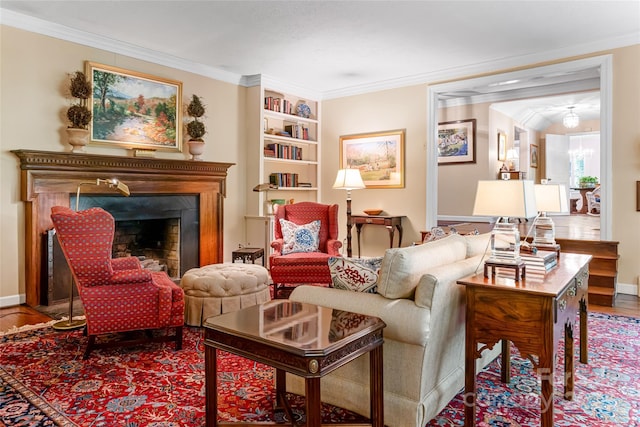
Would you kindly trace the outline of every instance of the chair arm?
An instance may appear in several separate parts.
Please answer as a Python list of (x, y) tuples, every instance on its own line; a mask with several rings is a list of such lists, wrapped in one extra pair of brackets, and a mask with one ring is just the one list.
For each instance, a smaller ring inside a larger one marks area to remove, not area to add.
[(331, 239), (327, 240), (327, 253), (332, 256), (340, 256), (340, 249), (342, 246), (342, 242), (338, 240), (334, 239)]
[(113, 273), (111, 277), (111, 284), (114, 285), (133, 284), (138, 283), (151, 282), (152, 278), (150, 270), (140, 269), (128, 269), (126, 270), (118, 270)]
[(115, 258), (111, 260), (111, 263), (113, 270), (128, 270), (141, 269), (141, 265), (138, 258), (129, 256), (130, 257)]
[(271, 255), (282, 255), (282, 249), (284, 245), (284, 240), (282, 239), (277, 239), (273, 241), (272, 241), (270, 245), (274, 250), (274, 254)]

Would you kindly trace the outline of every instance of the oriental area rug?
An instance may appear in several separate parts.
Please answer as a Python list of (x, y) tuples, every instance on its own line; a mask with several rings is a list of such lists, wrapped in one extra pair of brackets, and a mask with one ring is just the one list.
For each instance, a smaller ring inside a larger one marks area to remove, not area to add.
[[(192, 427), (204, 425), (204, 388), (203, 329), (185, 327), (183, 350), (175, 352), (172, 344), (153, 344), (137, 347), (93, 351), (88, 361), (81, 360), (86, 340), (81, 331), (57, 332), (47, 326), (0, 336), (0, 426), (61, 426)], [(562, 399), (563, 372), (561, 347), (556, 371), (555, 426), (640, 426), (640, 319), (591, 313), (589, 317), (589, 365), (583, 365), (576, 359), (575, 396), (573, 402)], [(476, 426), (540, 426), (539, 382), (533, 373), (530, 361), (521, 359), (514, 349), (511, 384), (500, 383), (500, 357), (478, 375), (478, 405)], [(272, 410), (275, 393), (273, 387), (273, 369), (220, 351), (218, 359), (219, 391), (219, 421), (283, 421)], [(427, 426), (457, 426), (464, 424), (462, 392)], [(323, 408), (323, 422), (363, 422), (363, 417), (326, 404)], [(295, 417), (304, 420), (302, 397), (292, 396)]]

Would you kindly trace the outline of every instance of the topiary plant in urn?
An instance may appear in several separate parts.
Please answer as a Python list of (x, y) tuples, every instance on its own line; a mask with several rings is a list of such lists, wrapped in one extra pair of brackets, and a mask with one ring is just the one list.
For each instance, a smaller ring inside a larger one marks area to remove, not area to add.
[(206, 134), (206, 129), (204, 123), (199, 120), (205, 113), (205, 108), (200, 98), (195, 93), (187, 107), (187, 114), (194, 119), (186, 125), (187, 132), (190, 137), (189, 141), (187, 142), (189, 147), (189, 152), (192, 156), (192, 160), (201, 160), (201, 156), (204, 151), (204, 141), (202, 137)]
[(92, 115), (91, 111), (88, 107), (88, 100), (91, 95), (91, 84), (86, 78), (85, 74), (81, 71), (77, 71), (71, 76), (69, 86), (70, 94), (79, 101), (71, 105), (67, 111), (67, 117), (70, 123), (67, 129), (68, 141), (72, 148), (72, 152), (84, 152), (89, 139), (89, 132), (88, 127), (90, 123)]

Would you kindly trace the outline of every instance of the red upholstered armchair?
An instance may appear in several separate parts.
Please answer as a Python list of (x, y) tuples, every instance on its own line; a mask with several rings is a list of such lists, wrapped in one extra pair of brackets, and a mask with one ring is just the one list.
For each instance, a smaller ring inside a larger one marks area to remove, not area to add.
[[(88, 336), (88, 342), (84, 355), (85, 360), (93, 348), (110, 347), (121, 345), (133, 345), (149, 341), (175, 341), (176, 350), (182, 349), (182, 329), (184, 321), (184, 291), (178, 286), (163, 272), (152, 272), (142, 269), (138, 258), (130, 257), (111, 259), (115, 225), (115, 220), (110, 214), (99, 207), (77, 212), (66, 207), (54, 206), (51, 215), (61, 248), (67, 260), (85, 310), (86, 322), (85, 332)], [(165, 334), (153, 337), (150, 333), (143, 339), (97, 342), (96, 337), (101, 334), (158, 329), (161, 328), (175, 328), (175, 335)]]
[[(276, 205), (274, 231), (275, 240), (270, 244), (274, 251), (270, 256), (270, 271), (274, 286), (274, 297), (278, 297), (279, 292), (288, 288), (288, 284), (314, 283), (331, 284), (331, 277), (328, 264), (328, 258), (332, 256), (340, 256), (339, 250), (343, 245), (338, 239), (338, 204), (329, 205), (312, 202), (301, 202), (289, 205)], [(309, 224), (316, 220), (321, 221), (318, 236), (318, 250), (311, 252), (300, 252), (286, 253), (285, 241), (280, 219), (286, 220), (299, 225)]]

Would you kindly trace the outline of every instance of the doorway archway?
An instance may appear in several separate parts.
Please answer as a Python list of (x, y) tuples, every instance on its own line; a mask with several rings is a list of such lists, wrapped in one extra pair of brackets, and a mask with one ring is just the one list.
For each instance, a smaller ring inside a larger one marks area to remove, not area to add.
[(521, 81), (533, 81), (549, 76), (578, 74), (584, 70), (596, 68), (599, 73), (600, 107), (601, 173), (601, 191), (602, 197), (600, 223), (601, 239), (610, 241), (612, 234), (611, 214), (612, 204), (612, 131), (611, 127), (612, 97), (612, 60), (610, 55), (596, 57), (510, 72), (475, 78), (461, 80), (429, 86), (427, 96), (427, 139), (426, 162), (427, 166), (426, 181), (426, 229), (436, 226), (438, 221), (438, 159), (437, 140), (438, 106), (439, 100), (446, 94), (454, 92), (463, 93), (478, 87), (490, 87), (503, 88), (504, 82)]

